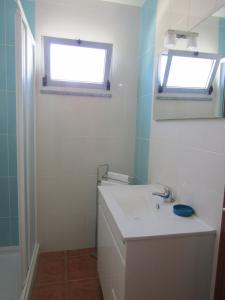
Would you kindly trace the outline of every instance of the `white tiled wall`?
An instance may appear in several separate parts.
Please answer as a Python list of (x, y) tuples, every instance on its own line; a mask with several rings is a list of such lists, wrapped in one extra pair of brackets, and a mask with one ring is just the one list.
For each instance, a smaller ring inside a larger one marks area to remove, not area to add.
[[(217, 237), (214, 266), (215, 271), (218, 240), (222, 211), (223, 196), (225, 181), (225, 120), (187, 120), (185, 121), (164, 121), (158, 122), (152, 121), (152, 127), (150, 139), (150, 159), (149, 170), (151, 182), (159, 182), (171, 186), (177, 194), (177, 198), (183, 202), (191, 204), (195, 208), (198, 215), (209, 224), (217, 229)], [(161, 0), (158, 7), (158, 43), (156, 46), (158, 51), (161, 49), (163, 41), (163, 32), (173, 26), (171, 23), (170, 6), (177, 7), (175, 2), (179, 3), (179, 11), (182, 11), (181, 18), (177, 18), (176, 22), (183, 24), (188, 24), (187, 29), (189, 29), (216, 10), (220, 6), (225, 5), (225, 1), (200, 0), (196, 1), (192, 0), (183, 0), (182, 3), (178, 0), (168, 0), (167, 5), (168, 9), (164, 9), (165, 1)], [(181, 29), (175, 23), (174, 28)], [(183, 4), (183, 10), (180, 8)]]
[(214, 12), (215, 10), (216, 1), (214, 0), (197, 0), (199, 1), (193, 0), (188, 0), (190, 1), (189, 8), (188, 23), (188, 27), (191, 28), (193, 27), (202, 20), (210, 14)]
[(43, 250), (73, 249), (93, 246), (94, 242), (95, 220), (96, 172), (96, 166), (101, 163), (109, 163), (112, 170), (133, 175), (134, 141), (136, 118), (138, 47), (139, 19), (139, 8), (104, 2), (98, 0), (72, 1), (67, 0), (62, 5), (62, 1), (38, 0), (36, 7), (36, 21), (38, 56), (38, 71), (40, 77), (41, 55), (41, 36), (45, 35), (69, 38), (78, 38), (86, 40), (113, 43), (114, 47), (112, 73), (112, 99), (65, 96), (43, 95), (39, 93), (40, 78), (38, 83), (37, 95), (38, 115), (38, 225), (39, 239)]
[(217, 0), (215, 1), (216, 5), (216, 8), (219, 9), (223, 6), (225, 5), (224, 0)]

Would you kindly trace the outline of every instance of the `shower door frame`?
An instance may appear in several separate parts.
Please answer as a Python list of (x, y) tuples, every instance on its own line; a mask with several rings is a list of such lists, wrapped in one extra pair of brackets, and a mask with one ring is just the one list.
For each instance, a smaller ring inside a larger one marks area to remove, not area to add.
[[(36, 183), (36, 122), (35, 88), (35, 42), (20, 1), (21, 0), (17, 0), (16, 27), (16, 103), (17, 125), (17, 155), (18, 195), (19, 217), (19, 243), (21, 262), (22, 289), (23, 288), (30, 285), (31, 278), (28, 278), (28, 272), (33, 268), (29, 265), (36, 263), (32, 261), (33, 259), (34, 253), (31, 253), (29, 247), (30, 243), (29, 238), (30, 234), (30, 223), (25, 221), (30, 220), (29, 209), (29, 203), (26, 202), (26, 167), (25, 155), (26, 147), (25, 142), (26, 130), (24, 129), (25, 123), (24, 116), (25, 110), (24, 103), (27, 96), (25, 86), (27, 78), (27, 56), (28, 34), (34, 50), (33, 55), (33, 69), (34, 73), (33, 82), (33, 86), (34, 116), (34, 155), (34, 180), (35, 224), (35, 240), (36, 244), (34, 250), (36, 257), (38, 252), (37, 235), (37, 214)], [(29, 182), (27, 182), (28, 185), (27, 189), (29, 189)]]

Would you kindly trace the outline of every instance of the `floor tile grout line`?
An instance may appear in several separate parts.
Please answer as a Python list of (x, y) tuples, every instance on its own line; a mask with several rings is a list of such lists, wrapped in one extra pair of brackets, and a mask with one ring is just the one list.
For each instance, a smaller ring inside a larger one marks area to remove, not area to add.
[[(48, 262), (48, 260), (52, 260), (52, 261), (54, 265), (54, 260), (63, 260), (64, 264), (64, 280), (54, 281), (54, 279), (51, 283), (51, 281), (47, 282), (43, 280), (38, 283), (37, 280), (38, 279), (36, 276), (35, 281), (37, 282), (37, 286), (35, 283), (32, 290), (38, 293), (38, 291), (55, 286), (59, 286), (59, 285), (63, 286), (64, 294), (64, 300), (69, 300), (71, 295), (70, 294), (70, 286), (74, 284), (79, 283), (90, 281), (95, 281), (96, 285), (96, 289), (98, 285), (99, 287), (99, 278), (97, 273), (96, 271), (96, 275), (87, 276), (83, 276), (79, 278), (69, 278), (69, 267), (70, 259), (77, 258), (81, 261), (82, 261), (82, 257), (83, 257), (85, 261), (90, 255), (90, 251), (88, 251), (84, 249), (84, 252), (73, 253), (73, 254), (66, 251), (65, 252), (60, 254), (60, 251), (54, 252), (53, 256), (49, 253), (45, 256), (44, 252), (42, 257), (41, 255), (40, 254), (40, 259), (38, 263), (38, 266), (40, 266), (41, 257), (43, 259), (41, 263), (45, 266), (45, 261)], [(100, 297), (99, 300), (101, 299), (102, 300), (102, 297)], [(43, 272), (41, 270), (40, 274)], [(39, 281), (42, 278), (40, 277)]]
[(87, 281), (97, 280), (99, 279), (98, 276), (95, 276), (91, 277), (86, 277), (75, 279), (69, 279), (61, 281), (55, 281), (42, 283), (42, 282), (38, 284), (36, 284), (35, 283), (34, 288), (44, 287), (45, 286), (57, 285), (66, 284), (74, 282), (78, 282)]
[(68, 281), (68, 258), (66, 253), (64, 260), (65, 258), (65, 271), (64, 269), (65, 275), (65, 280)]
[(75, 279), (68, 279), (67, 283), (68, 282), (76, 282), (88, 280), (94, 280), (98, 279), (98, 276), (92, 276), (88, 277), (89, 276)]
[(65, 253), (65, 277), (66, 283), (64, 289), (65, 287), (65, 300), (68, 300), (69, 296), (68, 289), (68, 261), (67, 250)]
[(60, 285), (64, 285), (68, 282), (64, 281), (56, 281), (52, 282), (49, 282), (41, 284), (43, 283), (41, 283), (37, 285), (34, 285), (34, 289), (35, 289), (48, 286)]

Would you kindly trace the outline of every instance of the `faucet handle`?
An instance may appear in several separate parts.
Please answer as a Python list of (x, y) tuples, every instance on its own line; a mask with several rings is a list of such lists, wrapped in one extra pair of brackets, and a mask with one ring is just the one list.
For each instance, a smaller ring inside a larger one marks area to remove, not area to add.
[(152, 195), (155, 195), (161, 197), (164, 201), (173, 202), (176, 200), (174, 199), (173, 194), (170, 188), (167, 186), (160, 184), (163, 187), (164, 191), (162, 192), (152, 192)]
[(165, 198), (169, 198), (170, 194), (170, 191), (168, 190), (163, 191), (165, 192), (152, 192), (152, 195), (161, 196), (159, 197)]

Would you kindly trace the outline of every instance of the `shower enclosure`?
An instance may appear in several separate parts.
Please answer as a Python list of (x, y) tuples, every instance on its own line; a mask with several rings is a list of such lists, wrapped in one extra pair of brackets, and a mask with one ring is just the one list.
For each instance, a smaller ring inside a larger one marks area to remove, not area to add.
[[(5, 60), (0, 61), (1, 68), (0, 69), (0, 300), (8, 300), (27, 299), (38, 251), (36, 228), (36, 185), (35, 120), (35, 42), (22, 6), (20, 0), (0, 0), (0, 19), (4, 21), (2, 29), (0, 23), (0, 53), (4, 53)], [(6, 126), (3, 126), (4, 120), (6, 120)], [(11, 30), (13, 33), (10, 37)]]

